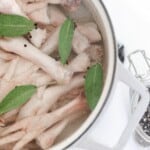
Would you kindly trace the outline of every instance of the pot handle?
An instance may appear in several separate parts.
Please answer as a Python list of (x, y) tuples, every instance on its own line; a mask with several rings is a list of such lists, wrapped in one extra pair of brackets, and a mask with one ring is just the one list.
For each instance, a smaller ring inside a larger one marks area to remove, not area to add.
[(119, 150), (123, 149), (128, 141), (129, 138), (135, 130), (146, 109), (149, 103), (149, 93), (147, 88), (139, 81), (127, 70), (124, 67), (120, 62), (119, 60), (118, 62), (118, 66), (117, 73), (119, 81), (121, 81), (127, 85), (132, 89), (138, 93), (139, 93), (140, 97), (141, 97), (140, 101), (137, 106), (134, 112), (130, 116), (127, 124), (122, 134), (117, 143), (114, 147), (110, 148), (106, 146), (100, 144), (94, 141), (89, 137), (91, 136), (86, 135), (86, 139), (85, 136), (82, 138), (81, 138), (75, 147), (81, 148), (87, 150), (92, 150), (90, 149), (97, 150)]

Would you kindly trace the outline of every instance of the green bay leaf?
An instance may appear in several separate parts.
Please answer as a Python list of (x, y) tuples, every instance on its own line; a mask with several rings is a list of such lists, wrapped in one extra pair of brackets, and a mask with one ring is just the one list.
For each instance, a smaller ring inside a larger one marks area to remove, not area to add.
[(9, 14), (0, 14), (0, 36), (9, 37), (15, 37), (24, 35), (31, 31), (34, 27), (35, 29), (34, 23), (30, 20), (22, 16)]
[(92, 66), (88, 71), (86, 75), (85, 82), (85, 93), (88, 104), (91, 110), (93, 110), (96, 106), (98, 101), (99, 101), (102, 90), (103, 84), (103, 73), (102, 66), (100, 64), (96, 64)]
[(33, 85), (24, 85), (22, 86), (17, 86), (11, 91), (10, 91), (2, 101), (0, 104), (0, 114), (3, 114), (19, 107), (28, 101), (37, 90), (37, 87)]
[(62, 26), (60, 30), (59, 37), (59, 55), (62, 63), (65, 64), (66, 64), (67, 61), (69, 56), (70, 56), (72, 46), (72, 42), (74, 31), (74, 22), (70, 19), (66, 19)]

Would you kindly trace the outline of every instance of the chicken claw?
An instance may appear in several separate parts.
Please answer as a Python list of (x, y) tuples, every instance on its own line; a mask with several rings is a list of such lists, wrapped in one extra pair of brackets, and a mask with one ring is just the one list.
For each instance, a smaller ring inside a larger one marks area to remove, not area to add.
[(21, 131), (17, 132), (11, 135), (9, 135), (3, 138), (1, 138), (0, 143), (0, 145), (4, 145), (5, 144), (15, 142), (22, 138), (25, 134), (25, 131)]
[(79, 112), (69, 116), (70, 117), (66, 118), (60, 122), (59, 122), (55, 125), (41, 134), (41, 135), (36, 138), (36, 141), (39, 146), (43, 149), (47, 149), (51, 147), (54, 143), (58, 136), (59, 137), (60, 135), (67, 126), (68, 125), (71, 123), (72, 123), (81, 117), (82, 117), (90, 111), (86, 110), (85, 111), (85, 112), (82, 111), (81, 113), (79, 110)]
[(75, 11), (79, 6), (81, 2), (81, 0), (62, 0), (63, 2), (64, 8), (65, 6), (68, 10), (72, 11)]
[[(9, 40), (1, 39), (0, 42), (0, 47), (9, 52), (11, 52), (15, 53), (32, 62), (41, 68), (46, 72), (54, 79), (60, 83), (67, 83), (69, 82), (71, 78), (73, 73), (65, 68), (62, 64), (56, 61), (52, 58), (48, 56), (35, 47), (26, 40), (27, 39), (21, 38), (14, 38)], [(16, 45), (17, 43), (17, 47)]]
[[(34, 139), (47, 129), (49, 128), (56, 123), (62, 120), (68, 116), (77, 112), (83, 110), (87, 109), (87, 105), (85, 99), (86, 98), (81, 95), (79, 96), (66, 105), (58, 109), (53, 112), (41, 115), (34, 116), (26, 118), (25, 118), (6, 128), (1, 132), (1, 136), (6, 136), (10, 134), (12, 135), (10, 136), (15, 136), (16, 132), (21, 131), (19, 132), (23, 131), (26, 133), (16, 144), (13, 149), (14, 150), (18, 150), (22, 149), (22, 147)], [(9, 142), (10, 144), (13, 140), (14, 141), (13, 137)], [(0, 139), (0, 140), (8, 137), (4, 137)], [(5, 144), (3, 141), (2, 145)], [(8, 143), (7, 140), (6, 142)]]

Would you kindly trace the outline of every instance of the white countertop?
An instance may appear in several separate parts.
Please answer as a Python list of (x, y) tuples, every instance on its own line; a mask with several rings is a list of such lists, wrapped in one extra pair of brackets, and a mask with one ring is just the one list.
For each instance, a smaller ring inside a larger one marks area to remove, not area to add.
[[(137, 49), (142, 49), (146, 50), (146, 54), (150, 57), (150, 0), (103, 0), (103, 1), (107, 8), (113, 23), (118, 41), (124, 44), (126, 48), (125, 52), (126, 56), (133, 51)], [(93, 137), (97, 142), (102, 141), (100, 142), (108, 146), (112, 146), (117, 140), (120, 135), (121, 131), (124, 127), (127, 122), (127, 120), (129, 113), (130, 102), (129, 101), (129, 89), (124, 85), (120, 83), (117, 88), (111, 104), (105, 116), (105, 121), (99, 126), (99, 130), (100, 130), (99, 134), (93, 132)], [(150, 150), (150, 148), (145, 148), (141, 146), (135, 141), (134, 136), (132, 136), (127, 145), (124, 149), (125, 150)], [(113, 122), (107, 122), (107, 117), (113, 117)], [(109, 128), (110, 124), (112, 125), (112, 128)], [(127, 68), (128, 64), (126, 61), (126, 66)], [(124, 100), (119, 100), (122, 99)]]

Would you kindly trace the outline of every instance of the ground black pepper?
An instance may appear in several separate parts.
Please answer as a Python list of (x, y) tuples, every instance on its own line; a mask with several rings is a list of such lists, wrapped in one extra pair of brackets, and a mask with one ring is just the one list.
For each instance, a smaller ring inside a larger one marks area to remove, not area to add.
[(27, 44), (24, 44), (24, 47), (27, 47)]
[(143, 117), (140, 122), (140, 125), (145, 133), (149, 136), (150, 136), (150, 103)]
[(33, 24), (35, 25), (35, 29), (38, 29), (38, 24), (37, 23)]

